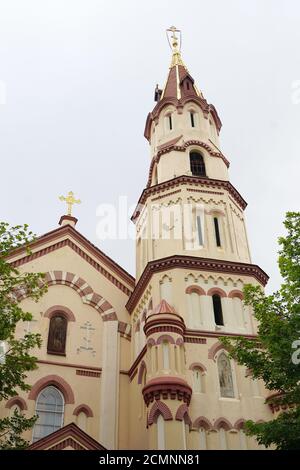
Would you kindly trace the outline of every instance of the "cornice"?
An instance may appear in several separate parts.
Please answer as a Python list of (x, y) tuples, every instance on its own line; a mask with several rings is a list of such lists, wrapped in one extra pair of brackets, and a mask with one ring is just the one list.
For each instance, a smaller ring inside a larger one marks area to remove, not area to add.
[(144, 189), (140, 197), (137, 205), (131, 219), (134, 223), (140, 213), (140, 206), (143, 206), (148, 198), (149, 197), (172, 188), (185, 185), (192, 185), (196, 186), (216, 188), (226, 190), (240, 206), (243, 211), (246, 208), (247, 204), (240, 194), (235, 188), (229, 181), (214, 179), (203, 177), (191, 176), (183, 175), (172, 179)]
[(253, 277), (264, 286), (265, 286), (269, 278), (267, 274), (258, 266), (252, 264), (230, 261), (197, 257), (181, 255), (177, 255), (151, 261), (147, 265), (128, 301), (126, 305), (127, 310), (132, 313), (153, 274), (159, 272), (177, 268), (185, 268), (202, 271), (207, 271), (221, 273), (236, 274), (236, 275)]

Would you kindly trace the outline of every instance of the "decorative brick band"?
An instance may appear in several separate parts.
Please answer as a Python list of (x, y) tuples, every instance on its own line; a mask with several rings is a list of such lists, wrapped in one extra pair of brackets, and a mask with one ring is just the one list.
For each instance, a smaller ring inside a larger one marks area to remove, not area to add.
[(206, 372), (207, 371), (206, 367), (201, 363), (199, 362), (195, 362), (193, 363), (189, 366), (189, 370), (200, 369), (202, 372)]
[(233, 428), (232, 424), (225, 418), (221, 417), (217, 419), (214, 424), (213, 429), (218, 430), (221, 428), (223, 428), (227, 431), (228, 431)]
[(151, 379), (142, 390), (144, 400), (147, 406), (155, 400), (165, 399), (176, 399), (185, 403), (189, 405), (191, 398), (192, 394), (192, 390), (190, 386), (182, 379), (175, 377), (158, 377), (160, 378)]
[(185, 292), (188, 294), (194, 293), (194, 292), (198, 294), (199, 295), (206, 295), (206, 293), (202, 287), (196, 285), (192, 285), (187, 287)]
[(208, 419), (203, 416), (200, 416), (195, 420), (193, 424), (193, 428), (198, 429), (202, 427), (203, 428), (207, 431), (208, 431), (214, 428), (213, 427), (211, 423)]
[(246, 208), (247, 204), (240, 194), (228, 180), (219, 180), (211, 178), (194, 176), (182, 175), (152, 186), (146, 187), (143, 191), (138, 201), (137, 205), (131, 218), (134, 223), (140, 213), (140, 209), (146, 202), (148, 198), (153, 196), (157, 197), (161, 193), (171, 190), (176, 190), (180, 187), (191, 185), (197, 187), (201, 186), (201, 189), (207, 188), (207, 189), (211, 188), (219, 190), (227, 191), (242, 210)]
[(240, 299), (241, 300), (245, 299), (244, 298), (244, 295), (242, 291), (237, 290), (233, 290), (228, 294), (228, 298), (234, 298), (236, 297)]
[(102, 375), (100, 374), (102, 373), (89, 370), (77, 369), (76, 371), (76, 375), (99, 378)]
[(38, 380), (32, 387), (27, 398), (31, 400), (36, 400), (40, 392), (46, 387), (52, 385), (60, 390), (63, 395), (66, 404), (74, 404), (75, 400), (73, 391), (69, 384), (61, 377), (56, 375), (48, 375)]
[(79, 405), (74, 409), (73, 414), (74, 416), (78, 416), (81, 412), (85, 413), (87, 417), (93, 417), (94, 415), (91, 408), (87, 405), (86, 404), (83, 404)]
[(185, 325), (183, 319), (179, 315), (175, 314), (152, 314), (147, 317), (146, 322), (144, 326), (144, 332), (147, 338), (151, 335), (156, 332), (174, 332), (182, 336), (183, 336), (185, 329)]
[(6, 402), (5, 407), (6, 408), (10, 409), (15, 405), (19, 407), (21, 411), (26, 410), (28, 409), (25, 401), (22, 397), (16, 396), (11, 398)]
[(184, 402), (184, 404), (181, 404), (177, 410), (175, 418), (176, 420), (180, 421), (184, 420), (184, 422), (190, 426), (193, 424), (189, 415), (189, 411), (187, 406)]
[(148, 418), (148, 425), (152, 425), (152, 424), (157, 422), (158, 415), (162, 415), (165, 421), (172, 420), (173, 418), (172, 414), (168, 406), (164, 403), (160, 401), (155, 401), (149, 413)]
[(208, 290), (207, 295), (210, 296), (217, 295), (223, 298), (223, 297), (227, 297), (227, 296), (226, 292), (222, 289), (221, 288), (213, 287)]
[(206, 344), (207, 342), (208, 341), (204, 338), (190, 337), (185, 337), (184, 340), (184, 342), (189, 343), (202, 344)]
[(259, 266), (246, 263), (235, 262), (229, 261), (205, 258), (181, 255), (176, 255), (156, 260), (150, 261), (147, 265), (126, 305), (127, 309), (131, 313), (134, 309), (151, 278), (155, 273), (177, 268), (188, 269), (200, 271), (206, 271), (220, 273), (228, 273), (232, 275), (247, 276), (255, 278), (261, 285), (265, 286), (269, 278), (267, 275)]
[(48, 310), (44, 313), (44, 317), (51, 319), (53, 315), (59, 312), (62, 312), (68, 321), (70, 321), (75, 322), (76, 320), (74, 315), (72, 311), (68, 308), (64, 306), (60, 305), (55, 305), (47, 309)]

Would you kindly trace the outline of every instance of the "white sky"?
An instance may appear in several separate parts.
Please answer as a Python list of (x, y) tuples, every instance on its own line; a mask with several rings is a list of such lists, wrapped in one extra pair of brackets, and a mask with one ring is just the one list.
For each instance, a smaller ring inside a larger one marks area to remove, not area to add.
[(191, 74), (207, 100), (215, 105), (223, 123), (221, 134), (222, 150), (231, 163), (230, 173), (231, 181), (248, 202), (246, 216), (253, 262), (259, 264), (271, 277), (268, 290), (278, 288), (280, 281), (277, 265), (277, 237), (283, 233), (282, 221), (287, 210), (299, 210), (300, 88), (300, 3), (296, 0), (259, 0), (245, 1), (153, 0), (149, 2), (138, 0), (105, 1), (99, 0), (0, 0), (0, 118), (1, 204), (0, 219), (14, 224), (27, 222), (35, 233), (42, 234), (56, 227), (65, 207), (57, 198), (71, 189), (83, 202), (73, 213), (79, 218), (77, 229), (133, 274), (135, 265), (133, 241), (98, 241), (96, 235), (96, 207), (102, 203), (116, 203), (120, 195), (127, 195), (130, 205), (135, 203), (146, 183), (150, 161), (148, 144), (143, 135), (146, 115), (154, 107), (153, 93), (156, 82), (163, 86), (168, 71), (170, 53), (164, 30), (173, 23), (183, 31), (182, 54)]

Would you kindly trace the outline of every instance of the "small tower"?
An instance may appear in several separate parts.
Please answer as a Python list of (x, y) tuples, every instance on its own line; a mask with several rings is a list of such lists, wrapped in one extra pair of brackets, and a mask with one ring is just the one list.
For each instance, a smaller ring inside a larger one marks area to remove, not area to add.
[[(186, 370), (184, 347), (184, 334), (185, 328), (184, 321), (165, 300), (162, 300), (147, 318), (144, 328), (147, 348), (146, 359), (148, 366), (147, 380), (142, 391), (144, 400), (148, 410), (147, 423), (150, 429), (148, 437), (149, 448), (154, 449), (158, 447), (162, 449), (186, 449), (187, 434), (185, 428), (191, 424), (188, 412), (192, 391), (186, 380), (185, 374)], [(176, 420), (171, 419), (176, 416)]]

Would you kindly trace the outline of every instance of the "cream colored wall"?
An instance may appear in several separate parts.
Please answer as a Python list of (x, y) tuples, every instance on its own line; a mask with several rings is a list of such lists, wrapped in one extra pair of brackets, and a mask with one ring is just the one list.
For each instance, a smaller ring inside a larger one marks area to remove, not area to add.
[[(150, 139), (151, 156), (155, 155), (158, 149), (158, 147), (178, 136), (183, 135), (185, 140), (200, 140), (212, 146), (215, 145), (219, 148), (219, 138), (213, 117), (211, 115), (205, 116), (200, 107), (195, 103), (193, 101), (186, 103), (183, 109), (177, 109), (171, 105), (167, 105), (162, 109), (158, 118), (155, 122), (152, 127)], [(190, 117), (190, 111), (195, 112), (195, 127), (192, 127)], [(166, 118), (170, 113), (172, 116), (172, 130), (170, 130)]]
[[(139, 277), (149, 261), (173, 255), (187, 255), (250, 263), (251, 259), (246, 230), (245, 215), (226, 190), (222, 189), (216, 195), (214, 190), (207, 187), (200, 188), (190, 184), (177, 188), (161, 191), (157, 200), (157, 194), (147, 199), (145, 206), (136, 222), (137, 240), (137, 279)], [(221, 248), (216, 243), (213, 218), (218, 216), (221, 239)], [(203, 245), (199, 245), (198, 233), (196, 223), (196, 217), (201, 214)], [(175, 190), (176, 194), (171, 193)]]
[[(69, 384), (75, 396), (75, 403), (65, 405), (64, 425), (78, 420), (73, 414), (74, 409), (83, 403), (91, 408), (94, 416), (87, 419), (87, 433), (109, 448), (127, 447), (126, 421), (128, 421), (126, 401), (124, 397), (128, 396), (128, 379), (127, 372), (130, 366), (130, 342), (118, 334), (118, 321), (103, 321), (100, 313), (91, 306), (84, 303), (84, 299), (73, 289), (66, 285), (51, 285), (45, 295), (36, 303), (29, 299), (21, 300), (21, 307), (33, 313), (33, 320), (30, 324), (30, 331), (42, 334), (42, 347), (33, 351), (38, 359), (38, 369), (28, 374), (28, 382), (31, 386), (38, 380), (50, 375), (59, 376)], [(94, 292), (99, 294), (111, 304), (120, 321), (130, 323), (130, 318), (125, 306), (129, 297), (83, 259), (69, 247), (63, 247), (20, 266), (22, 272), (48, 272), (57, 271), (70, 272), (83, 279), (90, 285)], [(50, 319), (44, 316), (48, 309), (58, 304), (72, 311), (76, 321), (68, 321), (66, 345), (66, 356), (47, 354), (47, 343)], [(76, 375), (76, 369), (90, 370), (89, 368), (99, 369), (100, 377)], [(28, 393), (20, 393), (28, 405), (27, 417), (33, 415), (35, 410), (35, 401), (28, 399)], [(85, 339), (87, 321), (92, 328), (89, 346), (92, 350), (83, 349), (87, 346)], [(17, 336), (23, 336), (28, 325), (19, 323), (16, 332)], [(0, 411), (5, 415), (9, 412), (2, 404)], [(25, 437), (31, 440), (31, 431)], [(105, 266), (107, 272), (112, 272), (109, 267)], [(45, 244), (42, 248), (49, 246)]]

